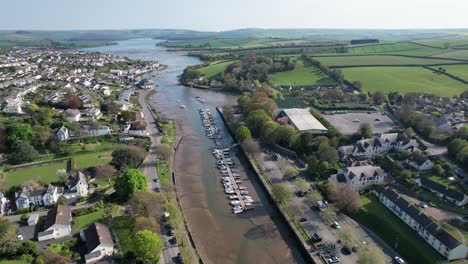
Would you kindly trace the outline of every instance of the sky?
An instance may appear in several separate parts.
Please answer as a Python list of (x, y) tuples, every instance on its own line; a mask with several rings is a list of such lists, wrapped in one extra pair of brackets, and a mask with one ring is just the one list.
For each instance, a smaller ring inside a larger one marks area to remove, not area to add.
[(468, 28), (468, 1), (464, 0), (126, 0), (0, 0), (0, 30), (36, 29), (49, 30), (96, 29), (146, 29), (150, 28), (189, 29), (204, 31), (218, 31), (245, 28), (316, 28), (403, 29), (460, 28)]

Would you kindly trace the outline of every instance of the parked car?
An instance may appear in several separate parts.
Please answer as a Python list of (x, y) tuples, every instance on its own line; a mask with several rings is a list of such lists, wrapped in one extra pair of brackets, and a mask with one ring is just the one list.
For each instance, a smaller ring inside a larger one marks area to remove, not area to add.
[(172, 237), (169, 241), (171, 244), (177, 244), (177, 238), (176, 237)]
[(335, 222), (332, 223), (332, 227), (333, 227), (337, 229), (341, 229), (341, 227), (339, 223), (335, 221)]
[(395, 257), (394, 258), (394, 262), (398, 264), (405, 264), (406, 262), (401, 258), (397, 256)]
[(157, 186), (153, 189), (157, 192), (161, 192), (161, 188), (158, 186)]
[(312, 236), (312, 240), (314, 243), (321, 242), (322, 240), (322, 238), (316, 233), (315, 232)]
[(324, 210), (326, 207), (326, 205), (321, 201), (317, 201), (317, 208), (320, 210)]
[(335, 263), (341, 262), (340, 261), (340, 259), (335, 256), (333, 256), (331, 257), (326, 261), (330, 264)]
[(280, 160), (282, 157), (280, 154), (276, 153), (273, 155), (273, 159), (276, 161)]
[(158, 182), (160, 180), (158, 178), (154, 178), (153, 180), (154, 182)]
[(20, 240), (24, 240), (24, 237), (20, 234), (16, 236), (18, 237), (17, 238)]
[(420, 201), (419, 206), (422, 208), (427, 208), (428, 207), (425, 203), (421, 202)]
[(174, 236), (175, 232), (176, 231), (172, 228), (170, 228), (170, 230), (169, 228), (167, 232), (168, 236)]

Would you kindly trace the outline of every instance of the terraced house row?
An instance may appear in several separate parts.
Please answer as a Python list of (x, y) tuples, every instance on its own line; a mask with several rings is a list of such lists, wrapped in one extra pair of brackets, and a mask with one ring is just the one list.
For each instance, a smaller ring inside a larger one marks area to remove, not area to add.
[(443, 256), (448, 260), (462, 259), (466, 257), (468, 252), (468, 248), (461, 242), (455, 238), (416, 207), (408, 202), (396, 192), (388, 187), (376, 186), (373, 190), (373, 192), (379, 199), (382, 204), (383, 204), (415, 231), (430, 245)]

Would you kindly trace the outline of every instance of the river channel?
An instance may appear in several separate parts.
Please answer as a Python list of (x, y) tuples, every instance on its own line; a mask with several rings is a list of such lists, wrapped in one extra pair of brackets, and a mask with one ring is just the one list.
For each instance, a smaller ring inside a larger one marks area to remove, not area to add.
[[(198, 112), (198, 108), (210, 108), (215, 117), (216, 123), (223, 131), (223, 144), (227, 146), (233, 143), (214, 107), (236, 103), (237, 96), (219, 92), (185, 87), (178, 84), (178, 77), (186, 66), (201, 63), (198, 58), (186, 56), (184, 52), (170, 52), (154, 45), (160, 40), (148, 39), (135, 39), (120, 42), (116, 45), (85, 49), (89, 51), (97, 51), (142, 60), (155, 60), (169, 67), (154, 77), (157, 86), (155, 95), (151, 100), (155, 107), (164, 117), (175, 120), (181, 125), (183, 139), (175, 157), (175, 165), (176, 185), (186, 217), (200, 255), (205, 263), (305, 263), (289, 231), (274, 208), (270, 203), (259, 183), (248, 167), (244, 167), (245, 178), (244, 183), (255, 201), (255, 209), (239, 215), (233, 214), (223, 191), (218, 172), (215, 167), (215, 161), (209, 150), (215, 147), (214, 141), (206, 137)], [(205, 101), (200, 103), (197, 97)], [(179, 106), (185, 105), (186, 109)]]

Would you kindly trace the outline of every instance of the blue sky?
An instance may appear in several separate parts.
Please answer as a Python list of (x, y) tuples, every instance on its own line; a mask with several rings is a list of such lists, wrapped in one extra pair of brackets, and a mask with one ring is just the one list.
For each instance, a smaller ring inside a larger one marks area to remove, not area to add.
[(468, 1), (464, 0), (163, 0), (23, 0), (0, 0), (0, 29), (48, 29), (52, 30), (71, 29), (124, 29), (147, 28), (177, 28), (214, 31), (244, 28), (396, 28), (468, 28)]

